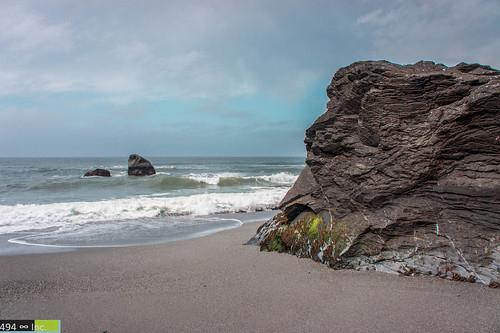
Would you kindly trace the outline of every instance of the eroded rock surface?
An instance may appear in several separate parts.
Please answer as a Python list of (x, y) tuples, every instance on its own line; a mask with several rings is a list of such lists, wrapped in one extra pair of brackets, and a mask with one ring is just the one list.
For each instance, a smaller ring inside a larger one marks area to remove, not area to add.
[(133, 154), (129, 156), (128, 163), (128, 175), (131, 176), (145, 176), (152, 175), (156, 174), (155, 168), (153, 166), (149, 161), (141, 156), (136, 154)]
[(404, 66), (381, 61), (355, 63), (338, 71), (327, 89), (329, 100), (326, 110), (306, 132), (305, 142), (307, 151), (306, 167), (295, 184), (279, 205), (282, 213), (259, 228), (253, 241), (259, 243), (263, 249), (283, 251), (315, 259), (335, 268), (365, 269), (410, 274), (428, 274), (457, 280), (474, 281), (495, 286), (500, 282), (500, 72), (487, 66), (462, 63), (452, 68), (426, 61)]

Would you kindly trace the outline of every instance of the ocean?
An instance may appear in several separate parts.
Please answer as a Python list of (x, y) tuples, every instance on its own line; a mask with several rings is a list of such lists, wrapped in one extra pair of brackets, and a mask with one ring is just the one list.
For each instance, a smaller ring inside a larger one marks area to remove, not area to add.
[[(135, 245), (195, 237), (238, 226), (245, 222), (267, 219), (275, 214), (273, 210), (297, 178), (304, 165), (304, 158), (266, 157), (201, 158), (147, 157), (156, 168), (157, 175), (142, 177), (128, 177), (127, 172), (127, 157), (121, 158), (0, 158), (0, 235), (11, 244), (65, 248)], [(95, 168), (103, 168), (111, 171), (112, 177), (82, 177), (85, 172)]]

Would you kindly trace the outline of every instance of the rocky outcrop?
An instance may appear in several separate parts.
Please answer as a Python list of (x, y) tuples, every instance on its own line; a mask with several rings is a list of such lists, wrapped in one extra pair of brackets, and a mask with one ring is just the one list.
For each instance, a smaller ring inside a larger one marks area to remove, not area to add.
[(253, 241), (259, 243), (262, 249), (281, 251), (312, 258), (335, 268), (384, 271), (405, 274), (426, 274), (464, 281), (474, 281), (497, 287), (500, 280), (500, 72), (487, 66), (462, 63), (452, 68), (426, 61), (404, 66), (382, 61), (355, 63), (338, 71), (327, 89), (329, 100), (326, 110), (306, 132), (305, 142), (307, 151), (306, 166), (297, 181), (280, 204), (281, 213), (260, 227)]
[(133, 154), (129, 156), (128, 163), (128, 175), (131, 176), (143, 176), (154, 175), (156, 172), (152, 164), (146, 159), (137, 154)]
[(89, 171), (84, 174), (84, 177), (96, 177), (94, 176), (103, 177), (111, 177), (111, 175), (110, 171), (103, 169), (95, 169), (90, 171)]

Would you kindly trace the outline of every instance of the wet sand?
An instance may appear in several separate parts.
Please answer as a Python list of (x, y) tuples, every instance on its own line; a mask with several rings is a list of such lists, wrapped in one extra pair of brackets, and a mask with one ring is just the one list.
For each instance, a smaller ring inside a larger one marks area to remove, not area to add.
[(0, 257), (0, 319), (60, 319), (65, 332), (215, 332), (500, 332), (500, 291), (475, 284), (454, 282), (425, 277), (404, 277), (374, 272), (334, 271), (312, 261), (284, 254), (259, 252), (258, 247), (241, 245), (255, 233), (258, 224), (250, 223), (240, 228), (201, 238), (157, 245), (122, 248), (89, 249), (63, 253), (33, 254)]

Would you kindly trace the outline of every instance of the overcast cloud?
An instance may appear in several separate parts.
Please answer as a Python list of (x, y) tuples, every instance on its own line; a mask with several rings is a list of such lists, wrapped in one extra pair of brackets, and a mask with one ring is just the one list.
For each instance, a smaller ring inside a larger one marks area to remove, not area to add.
[(462, 61), (484, 63), (500, 68), (500, 2), (492, 0), (387, 1), (64, 1), (0, 1), (0, 141), (9, 143), (0, 146), (0, 156), (113, 156), (134, 152), (156, 155), (304, 155), (303, 132), (324, 109), (326, 98), (324, 91), (333, 73), (339, 68), (357, 60), (384, 59), (404, 64), (424, 59), (452, 65)]

